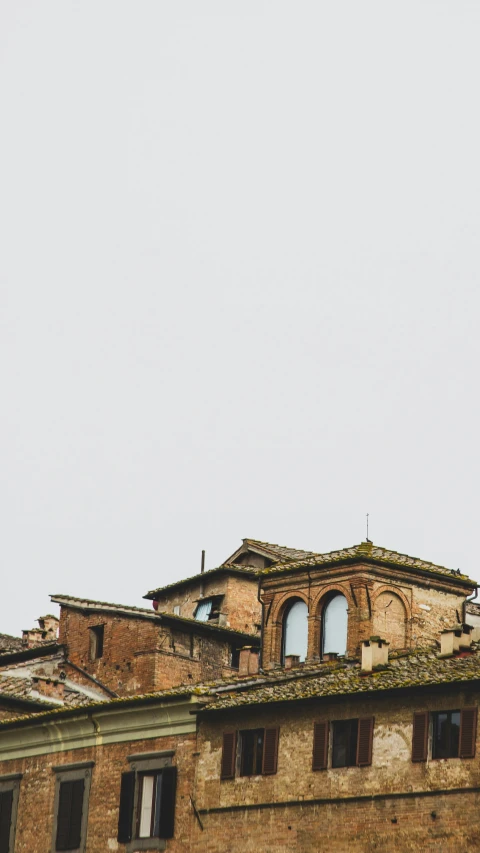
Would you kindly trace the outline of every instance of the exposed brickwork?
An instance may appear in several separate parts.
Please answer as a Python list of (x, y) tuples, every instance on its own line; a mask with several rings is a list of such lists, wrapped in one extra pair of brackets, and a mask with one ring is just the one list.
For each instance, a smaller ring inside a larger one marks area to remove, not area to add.
[(175, 607), (179, 608), (179, 615), (184, 617), (193, 618), (200, 599), (220, 595), (224, 597), (218, 622), (220, 626), (252, 634), (257, 633), (261, 620), (261, 608), (258, 598), (258, 579), (254, 576), (250, 577), (246, 574), (239, 576), (227, 573), (217, 574), (210, 578), (207, 572), (204, 579), (196, 579), (190, 584), (171, 589), (166, 589), (160, 593), (157, 598), (159, 612), (166, 612), (173, 613)]
[(0, 765), (0, 774), (23, 773), (21, 788), (21, 806), (18, 814), (15, 853), (45, 853), (51, 849), (55, 784), (55, 775), (52, 771), (53, 766), (91, 760), (95, 762), (92, 772), (92, 780), (89, 802), (87, 853), (99, 853), (105, 851), (124, 851), (125, 847), (117, 843), (117, 830), (121, 773), (130, 770), (126, 755), (150, 751), (175, 749), (174, 763), (178, 766), (178, 781), (175, 820), (175, 839), (168, 841), (168, 850), (177, 853), (191, 849), (189, 845), (192, 828), (192, 811), (190, 799), (196, 739), (193, 735), (177, 737), (166, 737), (69, 751), (51, 756), (41, 756), (5, 762)]
[(465, 598), (465, 588), (456, 585), (454, 577), (445, 581), (402, 573), (398, 569), (381, 566), (373, 568), (361, 562), (354, 566), (344, 567), (338, 566), (311, 568), (308, 575), (302, 567), (282, 577), (267, 573), (261, 580), (262, 596), (268, 621), (265, 625), (263, 643), (263, 667), (278, 666), (281, 660), (284, 613), (293, 598), (301, 598), (309, 607), (309, 636), (308, 659), (315, 660), (320, 656), (323, 609), (330, 596), (337, 592), (344, 595), (348, 604), (348, 631), (347, 656), (358, 657), (361, 642), (380, 632), (390, 641), (392, 648), (409, 648), (432, 644), (444, 628), (450, 626), (462, 617)]

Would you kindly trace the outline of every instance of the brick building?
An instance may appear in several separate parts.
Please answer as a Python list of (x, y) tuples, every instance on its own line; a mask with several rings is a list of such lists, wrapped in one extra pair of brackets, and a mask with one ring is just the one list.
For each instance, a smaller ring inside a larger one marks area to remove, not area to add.
[(247, 853), (255, 851), (436, 851), (460, 853), (480, 849), (476, 816), (480, 793), (477, 710), (480, 699), (480, 606), (475, 603), (476, 583), (461, 573), (366, 543), (329, 554), (317, 554), (248, 540), (218, 568), (146, 594), (156, 607), (150, 610), (53, 595), (61, 610), (58, 642), (0, 654), (0, 709), (3, 675), (30, 690), (0, 721), (0, 853), (32, 853), (166, 850)]

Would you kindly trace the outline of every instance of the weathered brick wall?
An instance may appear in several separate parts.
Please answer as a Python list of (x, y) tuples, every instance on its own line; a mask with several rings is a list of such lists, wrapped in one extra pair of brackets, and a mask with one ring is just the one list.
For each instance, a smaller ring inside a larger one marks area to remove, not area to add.
[(227, 627), (240, 631), (253, 634), (258, 633), (258, 626), (261, 620), (261, 608), (258, 598), (258, 582), (255, 577), (241, 576), (227, 574), (215, 576), (211, 579), (207, 574), (204, 580), (195, 581), (178, 589), (166, 590), (158, 599), (160, 612), (172, 613), (177, 605), (180, 609), (179, 616), (193, 618), (200, 599), (220, 595), (224, 596), (221, 612), (218, 624), (223, 627)]
[[(191, 684), (205, 680), (210, 681), (237, 672), (230, 667), (231, 648), (238, 640), (195, 634), (168, 626), (156, 621), (98, 613), (87, 615), (75, 610), (62, 608), (61, 623), (61, 642), (66, 643), (69, 659), (119, 695), (125, 696), (173, 687), (183, 684)], [(89, 627), (104, 624), (104, 643), (102, 658), (91, 661)], [(67, 664), (65, 668), (72, 679), (88, 686), (93, 687), (91, 682)]]
[[(312, 851), (403, 851), (436, 850), (445, 853), (480, 849), (480, 830), (476, 814), (480, 793), (455, 794), (458, 788), (476, 788), (480, 786), (480, 743), (477, 736), (477, 759), (435, 760), (414, 764), (411, 760), (412, 719), (415, 710), (452, 710), (477, 704), (480, 700), (480, 692), (471, 689), (448, 695), (432, 691), (405, 698), (344, 698), (334, 701), (301, 705), (258, 707), (204, 717), (200, 725), (198, 769), (194, 797), (205, 824), (201, 849), (216, 853), (227, 849), (231, 851)], [(371, 767), (348, 767), (312, 772), (313, 723), (374, 715), (375, 719), (372, 761)], [(272, 776), (238, 777), (233, 780), (219, 781), (223, 731), (263, 727), (269, 725), (280, 725), (278, 772)], [(222, 847), (228, 835), (231, 839), (230, 847)]]
[(121, 773), (130, 769), (125, 756), (136, 753), (175, 749), (174, 763), (178, 766), (178, 778), (175, 819), (175, 838), (168, 841), (168, 850), (174, 853), (183, 853), (191, 849), (192, 811), (190, 800), (196, 740), (195, 735), (186, 735), (179, 737), (166, 737), (67, 751), (49, 756), (30, 757), (22, 760), (5, 761), (0, 764), (0, 774), (23, 773), (20, 790), (15, 849), (15, 853), (47, 853), (51, 848), (54, 803), (55, 777), (51, 767), (69, 763), (94, 760), (89, 801), (87, 844), (86, 853), (103, 853), (107, 851), (125, 851), (125, 845), (117, 843), (117, 832)]
[(453, 582), (449, 584), (432, 578), (407, 576), (394, 569), (384, 569), (360, 564), (354, 567), (311, 569), (309, 576), (302, 568), (282, 578), (266, 575), (262, 580), (262, 595), (268, 620), (265, 624), (263, 646), (263, 667), (279, 666), (281, 659), (283, 622), (286, 609), (293, 598), (300, 598), (309, 606), (309, 660), (319, 659), (321, 645), (322, 615), (327, 598), (336, 592), (344, 594), (348, 604), (348, 631), (347, 656), (358, 657), (361, 641), (379, 633), (391, 642), (391, 648), (413, 648), (433, 644), (439, 637), (441, 631), (457, 622), (457, 613), (462, 619), (465, 591)]

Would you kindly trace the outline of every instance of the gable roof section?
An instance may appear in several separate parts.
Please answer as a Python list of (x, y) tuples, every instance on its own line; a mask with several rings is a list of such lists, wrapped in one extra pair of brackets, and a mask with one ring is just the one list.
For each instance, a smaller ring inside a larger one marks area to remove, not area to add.
[(211, 624), (207, 622), (201, 622), (193, 618), (183, 617), (168, 613), (156, 612), (151, 609), (141, 608), (62, 595), (52, 595), (50, 600), (65, 607), (90, 613), (94, 612), (107, 613), (112, 615), (144, 619), (162, 624), (167, 624), (177, 628), (197, 633), (222, 636), (226, 639), (250, 644), (259, 645), (260, 637), (230, 628)]
[(222, 565), (229, 565), (234, 563), (237, 558), (250, 551), (257, 553), (271, 560), (275, 563), (280, 561), (283, 562), (289, 560), (296, 560), (305, 558), (309, 556), (313, 556), (314, 552), (290, 548), (288, 547), (249, 538), (242, 539), (242, 544)]
[(280, 562), (267, 569), (260, 570), (260, 574), (264, 575), (291, 571), (296, 569), (335, 564), (346, 564), (358, 561), (382, 564), (419, 572), (441, 575), (471, 588), (475, 588), (477, 584), (466, 575), (457, 570), (452, 569), (375, 545), (371, 542), (363, 542), (358, 545), (322, 554), (314, 554), (303, 559)]

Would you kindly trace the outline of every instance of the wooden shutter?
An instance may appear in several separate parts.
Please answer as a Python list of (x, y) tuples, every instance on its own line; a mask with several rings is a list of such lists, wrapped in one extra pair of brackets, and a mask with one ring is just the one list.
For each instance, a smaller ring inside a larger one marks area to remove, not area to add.
[(60, 787), (57, 820), (56, 851), (74, 850), (80, 846), (81, 836), (81, 827), (83, 806), (84, 786), (84, 779), (73, 780), (60, 783)]
[(174, 832), (175, 802), (176, 793), (177, 766), (171, 766), (163, 769), (161, 775), (161, 791), (160, 808), (159, 837), (163, 839), (173, 838)]
[(0, 792), (0, 853), (9, 853), (10, 847), (10, 837), (13, 797), (13, 791), (11, 790)]
[(359, 718), (358, 726), (357, 751), (356, 762), (358, 766), (366, 766), (372, 764), (372, 747), (373, 739), (374, 718)]
[(126, 843), (130, 841), (132, 837), (133, 816), (134, 808), (135, 778), (135, 771), (122, 773), (121, 782), (118, 829), (117, 840), (121, 843)]
[(475, 758), (477, 723), (477, 707), (466, 708), (461, 711), (460, 731), (459, 742), (459, 757), (464, 758)]
[(426, 761), (427, 757), (428, 737), (428, 727), (429, 717), (428, 712), (415, 712), (413, 719), (412, 752), (412, 762), (419, 762)]
[(224, 780), (234, 778), (235, 774), (236, 749), (237, 743), (237, 732), (228, 732), (223, 734), (223, 745), (221, 765), (221, 773), (220, 778)]
[(264, 734), (263, 758), (262, 767), (262, 775), (274, 775), (277, 771), (277, 759), (278, 751), (279, 729), (278, 727), (274, 728), (266, 728)]
[(313, 752), (312, 769), (315, 771), (325, 769), (327, 768), (328, 752), (328, 745), (329, 723), (327, 722), (314, 723)]

